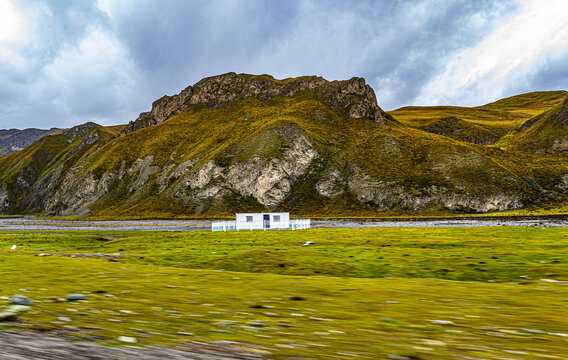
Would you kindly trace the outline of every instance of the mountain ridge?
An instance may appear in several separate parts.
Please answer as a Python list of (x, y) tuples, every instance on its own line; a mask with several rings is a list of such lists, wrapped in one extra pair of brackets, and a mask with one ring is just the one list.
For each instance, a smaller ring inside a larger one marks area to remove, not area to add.
[(4, 129), (0, 130), (0, 157), (2, 157), (21, 150), (30, 145), (44, 136), (56, 134), (63, 132), (66, 129), (52, 128), (47, 130), (34, 128), (28, 128), (24, 129)]
[(338, 81), (328, 81), (321, 77), (315, 76), (307, 76), (278, 80), (269, 75), (258, 75), (229, 73), (204, 78), (193, 85), (187, 87), (178, 94), (171, 96), (166, 95), (153, 102), (151, 111), (140, 114), (138, 118), (127, 125), (121, 135), (146, 127), (158, 124), (180, 113), (193, 105), (204, 104), (210, 108), (224, 105), (238, 99), (244, 99), (255, 96), (264, 101), (279, 96), (290, 96), (300, 91), (313, 91), (322, 94), (323, 102), (332, 107), (344, 109), (349, 116), (355, 118), (367, 117), (383, 124), (387, 121), (395, 121), (388, 114), (378, 107), (376, 96), (372, 88), (361, 78), (354, 77), (348, 80)]
[[(60, 134), (46, 137), (23, 150), (0, 160), (0, 210), (5, 213), (38, 213), (50, 216), (84, 215), (114, 217), (226, 216), (238, 211), (290, 211), (296, 214), (331, 216), (375, 216), (383, 214), (445, 215), (459, 213), (480, 213), (521, 209), (564, 208), (568, 198), (568, 167), (563, 144), (566, 94), (562, 92), (524, 94), (478, 108), (434, 107), (402, 108), (387, 114), (377, 105), (374, 91), (360, 78), (332, 82), (316, 77), (277, 80), (269, 76), (228, 73), (205, 79), (175, 95), (155, 101), (150, 112), (125, 126), (109, 127), (86, 123)], [(527, 131), (519, 132), (518, 127), (537, 116)]]

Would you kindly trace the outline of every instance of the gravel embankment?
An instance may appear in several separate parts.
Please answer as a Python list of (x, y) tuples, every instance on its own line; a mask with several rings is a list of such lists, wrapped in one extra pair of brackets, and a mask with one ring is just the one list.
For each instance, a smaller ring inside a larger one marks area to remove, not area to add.
[(345, 227), (349, 228), (366, 227), (485, 227), (508, 226), (533, 227), (568, 227), (568, 221), (559, 219), (523, 220), (488, 220), (455, 219), (451, 220), (422, 220), (400, 221), (353, 221), (345, 220), (323, 221), (312, 221), (312, 227), (318, 228), (322, 227), (329, 228)]
[(236, 348), (238, 344), (234, 343), (217, 344), (199, 343), (174, 347), (160, 347), (156, 346), (138, 347), (105, 347), (93, 342), (71, 342), (60, 338), (33, 332), (0, 331), (0, 360), (54, 360), (58, 359), (71, 360), (166, 360), (194, 359), (199, 360), (255, 360), (264, 359), (261, 355)]
[[(211, 229), (211, 221), (207, 220), (136, 220), (114, 221), (75, 221), (20, 218), (0, 218), (0, 231), (48, 231), (71, 230), (83, 230), (100, 231), (109, 230), (140, 231), (176, 231), (207, 230)], [(568, 221), (562, 218), (522, 219), (502, 218), (504, 219), (454, 219), (432, 220), (356, 220), (344, 219), (322, 220), (312, 220), (312, 228), (349, 228), (372, 227), (472, 227), (499, 226), (544, 227), (568, 227)]]

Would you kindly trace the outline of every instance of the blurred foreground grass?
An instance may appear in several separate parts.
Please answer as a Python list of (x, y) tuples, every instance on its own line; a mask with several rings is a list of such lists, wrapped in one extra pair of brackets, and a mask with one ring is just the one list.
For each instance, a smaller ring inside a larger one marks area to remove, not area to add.
[[(142, 344), (175, 344), (192, 341), (236, 341), (235, 345), (255, 350), (277, 359), (304, 358), (350, 359), (355, 358), (445, 359), (462, 358), (504, 359), (564, 359), (568, 351), (568, 288), (564, 281), (568, 279), (568, 229), (499, 227), (495, 228), (407, 228), (315, 229), (294, 232), (288, 231), (213, 233), (200, 231), (182, 233), (158, 232), (55, 232), (0, 233), (0, 296), (26, 295), (35, 302), (30, 312), (21, 316), (21, 322), (1, 323), (0, 328), (27, 328), (68, 333), (81, 338), (92, 338), (109, 345), (116, 345), (118, 336), (133, 336)], [(74, 303), (59, 301), (70, 293), (86, 293), (89, 299)], [(113, 258), (89, 258), (71, 257), (98, 253), (115, 254)], [(308, 239), (316, 244), (302, 246)]]

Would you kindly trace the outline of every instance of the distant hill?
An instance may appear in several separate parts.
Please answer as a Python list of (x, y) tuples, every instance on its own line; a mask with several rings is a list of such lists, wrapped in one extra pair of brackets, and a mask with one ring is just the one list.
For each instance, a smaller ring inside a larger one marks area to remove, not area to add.
[(57, 134), (62, 132), (65, 130), (63, 129), (54, 128), (47, 130), (38, 129), (32, 128), (22, 130), (16, 129), (7, 129), (9, 130), (0, 129), (0, 157), (2, 157), (12, 153), (23, 149), (44, 136)]
[(105, 127), (90, 123), (75, 127), (57, 135), (47, 136), (21, 151), (0, 159), (0, 210), (6, 213), (39, 213), (47, 215), (91, 215), (110, 218), (136, 217), (219, 216), (241, 211), (290, 211), (297, 215), (354, 216), (478, 213), (528, 208), (536, 211), (563, 208), (568, 204), (568, 153), (565, 145), (568, 126), (566, 91), (524, 94), (479, 107), (406, 107), (386, 114), (378, 105), (373, 89), (360, 78), (331, 82), (315, 76), (278, 80), (270, 76), (229, 73), (204, 79), (173, 96), (165, 96), (153, 103), (151, 110), (125, 126)]

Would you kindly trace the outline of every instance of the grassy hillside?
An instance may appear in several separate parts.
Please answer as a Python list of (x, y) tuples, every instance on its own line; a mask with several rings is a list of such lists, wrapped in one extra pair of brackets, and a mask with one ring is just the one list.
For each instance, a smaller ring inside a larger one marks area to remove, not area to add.
[[(227, 166), (256, 157), (268, 159), (279, 156), (288, 147), (287, 140), (296, 133), (306, 136), (322, 156), (313, 176), (305, 178), (292, 198), (284, 201), (276, 210), (290, 210), (302, 214), (328, 213), (333, 214), (371, 214), (375, 212), (371, 206), (353, 201), (349, 194), (331, 200), (322, 198), (313, 189), (315, 183), (326, 169), (333, 167), (346, 174), (354, 166), (364, 169), (366, 173), (385, 182), (402, 182), (407, 187), (419, 190), (436, 184), (457, 181), (478, 191), (491, 191), (492, 186), (501, 188), (513, 186), (524, 188), (517, 175), (490, 157), (491, 151), (480, 147), (432, 135), (403, 125), (381, 126), (367, 119), (350, 119), (340, 112), (331, 110), (307, 92), (288, 98), (279, 98), (264, 102), (253, 98), (233, 103), (221, 108), (211, 109), (195, 107), (161, 124), (134, 132), (111, 141), (87, 160), (84, 170), (100, 173), (118, 170), (124, 163), (127, 168), (138, 159), (153, 156), (152, 166), (177, 168), (186, 161), (195, 161), (194, 168), (213, 160), (220, 165)], [(160, 214), (171, 217), (171, 204), (162, 202), (163, 194), (154, 186), (130, 195), (120, 191), (105, 197), (93, 207), (95, 215), (110, 211), (122, 215), (134, 212), (141, 215)], [(212, 204), (203, 213), (224, 211), (226, 215), (234, 211), (258, 209), (258, 204), (237, 196), (229, 203)], [(128, 196), (125, 201), (118, 202), (117, 197)], [(172, 184), (181, 179), (171, 178)], [(517, 170), (525, 170), (509, 163)]]
[(0, 157), (16, 152), (28, 146), (44, 136), (62, 133), (65, 129), (54, 128), (47, 130), (32, 128), (22, 130), (18, 129), (0, 130)]
[(428, 106), (420, 107), (404, 107), (390, 112), (396, 119), (407, 125), (420, 128), (434, 119), (438, 119), (451, 116), (459, 118), (502, 136), (515, 129), (525, 121), (558, 105), (565, 99), (568, 93), (565, 91), (549, 91), (545, 92), (534, 92), (515, 96), (503, 99), (492, 103), (477, 107)]
[[(477, 108), (438, 107), (402, 108), (391, 113), (399, 122), (379, 123), (369, 118), (351, 118), (341, 109), (326, 105), (330, 95), (306, 90), (264, 100), (254, 96), (214, 107), (203, 104), (192, 105), (179, 114), (160, 123), (118, 136), (122, 129), (83, 125), (84, 131), (70, 130), (64, 134), (47, 137), (18, 153), (0, 160), (0, 191), (6, 193), (2, 208), (8, 213), (35, 212), (51, 215), (89, 215), (102, 218), (130, 217), (227, 216), (240, 211), (290, 211), (297, 215), (340, 216), (378, 216), (383, 215), (481, 213), (490, 211), (521, 209), (540, 212), (563, 211), (568, 196), (568, 163), (561, 149), (566, 126), (552, 123), (567, 92), (532, 93), (506, 99)], [(539, 120), (525, 131), (516, 130), (531, 117)]]
[(93, 123), (88, 123), (70, 129), (61, 134), (46, 136), (21, 151), (7, 156), (0, 161), (0, 177), (2, 190), (8, 193), (8, 200), (12, 207), (16, 207), (22, 211), (28, 211), (37, 206), (37, 198), (40, 194), (36, 186), (54, 186), (49, 182), (54, 181), (53, 177), (59, 177), (82, 159), (89, 156), (97, 150), (98, 145), (107, 141), (118, 133), (122, 127), (101, 127)]

